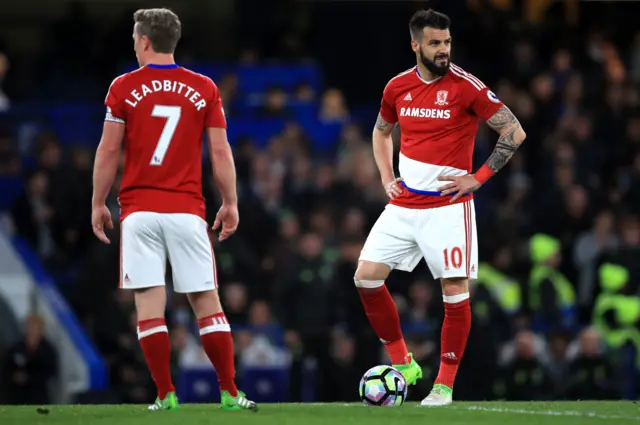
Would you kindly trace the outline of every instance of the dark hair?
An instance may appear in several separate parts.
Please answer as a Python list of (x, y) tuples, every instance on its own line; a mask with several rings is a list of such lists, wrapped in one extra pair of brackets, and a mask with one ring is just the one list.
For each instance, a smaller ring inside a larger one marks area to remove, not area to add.
[(164, 53), (166, 54), (173, 53), (181, 36), (181, 23), (177, 15), (169, 9), (159, 8), (153, 9), (141, 9), (135, 12), (133, 16), (134, 22), (138, 24), (137, 29), (138, 36), (147, 36), (151, 43), (153, 50), (157, 53)]
[(428, 27), (443, 30), (450, 28), (451, 22), (450, 18), (445, 14), (437, 12), (432, 9), (427, 10), (419, 10), (414, 13), (409, 22), (409, 27), (412, 39), (417, 40), (421, 39), (423, 35), (423, 28)]

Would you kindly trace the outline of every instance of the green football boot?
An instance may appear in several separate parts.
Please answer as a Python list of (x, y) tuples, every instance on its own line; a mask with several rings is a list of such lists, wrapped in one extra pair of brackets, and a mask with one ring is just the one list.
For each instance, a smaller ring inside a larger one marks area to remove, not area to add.
[(235, 397), (231, 396), (228, 391), (221, 391), (221, 406), (223, 410), (232, 411), (237, 411), (246, 410), (254, 412), (258, 412), (258, 405), (254, 402), (247, 399), (245, 393), (241, 391), (238, 391), (238, 395)]
[(415, 385), (418, 379), (420, 379), (423, 377), (423, 373), (422, 369), (419, 365), (414, 359), (411, 352), (409, 356), (411, 360), (409, 364), (392, 365), (392, 367), (399, 371), (405, 379), (407, 385)]
[(163, 399), (156, 398), (155, 403), (149, 406), (148, 410), (152, 411), (167, 410), (176, 410), (179, 408), (179, 404), (178, 399), (175, 392), (171, 392), (166, 395), (167, 396)]

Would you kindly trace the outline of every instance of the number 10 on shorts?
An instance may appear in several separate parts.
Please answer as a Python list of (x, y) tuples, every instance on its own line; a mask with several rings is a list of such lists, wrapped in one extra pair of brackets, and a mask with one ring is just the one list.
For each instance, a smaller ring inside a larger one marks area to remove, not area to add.
[(460, 247), (455, 247), (449, 251), (448, 247), (443, 250), (445, 270), (447, 272), (450, 268), (450, 263), (453, 268), (457, 269), (461, 268), (463, 259), (462, 255), (462, 251)]

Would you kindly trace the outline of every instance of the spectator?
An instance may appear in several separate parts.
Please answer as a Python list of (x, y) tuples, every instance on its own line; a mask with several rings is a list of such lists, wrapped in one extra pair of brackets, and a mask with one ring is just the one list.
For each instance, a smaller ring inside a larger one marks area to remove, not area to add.
[(511, 361), (505, 366), (503, 372), (505, 387), (505, 395), (507, 399), (517, 401), (546, 400), (550, 399), (553, 395), (553, 389), (552, 382), (541, 361), (536, 355), (536, 344), (534, 335), (530, 332), (521, 332), (516, 336), (515, 343), (515, 355)]
[(57, 378), (59, 369), (57, 353), (51, 344), (45, 337), (45, 324), (43, 319), (36, 315), (29, 315), (26, 320), (23, 339), (19, 341), (6, 353), (1, 375), (6, 377), (5, 383), (9, 404), (50, 404), (53, 400), (50, 391), (53, 380)]
[(323, 123), (342, 122), (346, 121), (349, 117), (349, 113), (344, 96), (341, 91), (335, 88), (326, 90), (323, 95), (319, 119)]
[(614, 370), (609, 360), (605, 357), (601, 339), (597, 331), (592, 328), (587, 328), (581, 332), (578, 338), (578, 353), (576, 357), (569, 366), (569, 382), (567, 390), (567, 398), (571, 400), (609, 400), (618, 399), (620, 395), (616, 390), (613, 384), (614, 376)]
[(265, 104), (264, 105), (260, 112), (260, 117), (271, 118), (286, 118), (290, 116), (290, 112), (287, 107), (287, 95), (284, 89), (277, 87), (272, 87), (266, 94)]
[(590, 311), (598, 292), (597, 277), (597, 267), (603, 256), (610, 255), (617, 250), (619, 243), (618, 236), (614, 233), (615, 227), (614, 218), (612, 213), (608, 211), (602, 211), (595, 218), (592, 230), (580, 234), (577, 238), (574, 247), (574, 265), (579, 274), (577, 288), (579, 306), (580, 306), (581, 323), (589, 323), (590, 317)]
[(8, 111), (10, 107), (11, 103), (9, 98), (3, 89), (2, 85), (5, 77), (9, 69), (9, 61), (5, 53), (0, 52), (0, 113)]
[(55, 254), (56, 246), (53, 236), (54, 230), (54, 219), (55, 211), (49, 201), (49, 180), (46, 174), (41, 171), (36, 171), (29, 177), (25, 191), (21, 196), (17, 198), (11, 208), (11, 214), (17, 233), (26, 240), (37, 253), (44, 259), (49, 260)]

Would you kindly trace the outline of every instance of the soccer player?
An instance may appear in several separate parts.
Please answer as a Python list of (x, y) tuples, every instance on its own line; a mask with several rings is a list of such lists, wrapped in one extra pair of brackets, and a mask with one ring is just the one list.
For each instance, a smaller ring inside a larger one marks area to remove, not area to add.
[(170, 342), (164, 316), (166, 301), (165, 282), (166, 260), (172, 263), (174, 291), (186, 294), (198, 321), (203, 348), (214, 366), (219, 380), (223, 410), (257, 410), (257, 405), (236, 388), (233, 343), (229, 324), (222, 309), (217, 291), (215, 262), (205, 217), (205, 207), (202, 192), (202, 135), (206, 132), (214, 175), (223, 199), (212, 229), (220, 229), (219, 238), (222, 242), (233, 234), (239, 222), (233, 156), (226, 137), (226, 123), (218, 89), (211, 79), (178, 66), (174, 61), (173, 53), (181, 35), (181, 24), (176, 14), (166, 9), (147, 9), (134, 12), (133, 45), (140, 68), (115, 79), (109, 88), (105, 103), (107, 109), (102, 138), (96, 152), (93, 180), (92, 223), (94, 233), (102, 242), (109, 243), (104, 229), (114, 227), (105, 200), (116, 176), (123, 138), (125, 155), (123, 176), (119, 199), (121, 210), (121, 253), (120, 288), (134, 290), (138, 322), (137, 333), (148, 366), (158, 390), (157, 399), (149, 410), (173, 410), (179, 406), (170, 372)]
[[(477, 277), (477, 239), (473, 193), (506, 164), (525, 138), (525, 133), (515, 116), (479, 79), (450, 62), (451, 45), (450, 18), (433, 10), (415, 12), (409, 23), (412, 49), (416, 56), (417, 65), (391, 79), (384, 89), (380, 110), (373, 132), (373, 151), (383, 184), (390, 201), (373, 227), (362, 250), (354, 280), (371, 325), (384, 345), (393, 364), (404, 376), (410, 385), (422, 377), (422, 370), (407, 350), (402, 334), (397, 310), (384, 282), (392, 269), (412, 271), (423, 256), (433, 276), (440, 279), (445, 309), (441, 338), (441, 361), (438, 375), (431, 392), (422, 402), (422, 406), (443, 406), (451, 403), (455, 377), (466, 346), (471, 323), (469, 280)], [(486, 162), (476, 173), (472, 174), (472, 158), (479, 117), (499, 134), (497, 146)], [(393, 176), (391, 132), (397, 123), (401, 130), (401, 144), (399, 158), (400, 177)]]

